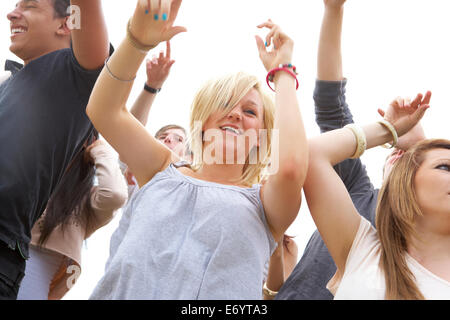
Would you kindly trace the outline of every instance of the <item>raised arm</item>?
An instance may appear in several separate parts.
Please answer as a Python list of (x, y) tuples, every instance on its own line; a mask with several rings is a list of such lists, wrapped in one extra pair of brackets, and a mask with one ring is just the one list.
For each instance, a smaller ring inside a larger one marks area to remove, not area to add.
[(73, 29), (71, 33), (72, 37), (72, 47), (76, 58), (79, 64), (84, 68), (88, 70), (94, 70), (100, 68), (104, 63), (109, 54), (109, 42), (107, 30), (102, 10), (101, 0), (71, 0), (71, 5), (76, 6), (80, 9), (76, 11), (82, 15), (78, 18), (81, 24), (79, 29)]
[(343, 80), (343, 73), (341, 47), (342, 21), (343, 22), (344, 7), (345, 0), (324, 0), (325, 9), (322, 24), (319, 43), (317, 65), (317, 77), (319, 80), (330, 81), (338, 81)]
[[(311, 214), (322, 237), (339, 271), (344, 270), (347, 257), (357, 231), (361, 219), (342, 181), (333, 169), (333, 165), (353, 156), (357, 148), (357, 144), (354, 133), (346, 128), (331, 131), (309, 140), (310, 159), (307, 179), (304, 186), (305, 194)], [(385, 115), (385, 119), (393, 125), (400, 136), (415, 126), (422, 117), (429, 105), (431, 94), (429, 91), (423, 98), (420, 94), (409, 104), (399, 105), (397, 99), (392, 103)], [(389, 130), (378, 122), (362, 127), (367, 141), (367, 149), (380, 145), (392, 140), (392, 136)]]
[[(268, 223), (275, 239), (280, 239), (285, 231), (297, 216), (301, 202), (301, 191), (306, 175), (308, 163), (308, 150), (307, 141), (296, 93), (296, 82), (290, 74), (284, 71), (277, 71), (274, 76), (275, 92), (275, 114), (274, 129), (279, 131), (279, 151), (274, 160), (279, 162), (273, 165), (278, 168), (277, 172), (269, 176), (267, 182), (262, 186), (261, 195)], [(279, 27), (270, 20), (258, 26), (268, 28), (270, 31), (266, 38), (266, 42), (268, 46), (273, 42), (275, 50), (269, 51), (260, 37), (256, 36), (260, 57), (267, 71), (271, 70), (282, 64), (288, 64), (292, 62), (293, 42)]]
[(353, 118), (346, 102), (345, 91), (346, 81), (343, 76), (341, 40), (345, 0), (324, 0), (324, 11), (319, 40), (317, 62), (317, 77), (314, 95), (316, 121), (320, 128), (321, 132), (324, 132), (340, 128), (349, 123), (353, 122)]
[[(98, 79), (90, 98), (87, 108), (87, 113), (96, 128), (120, 155), (121, 159), (126, 163), (135, 176), (140, 186), (144, 185), (157, 173), (169, 165), (172, 160), (172, 155), (171, 151), (153, 138), (139, 121), (130, 114), (126, 106), (126, 102), (130, 93), (133, 80), (149, 49), (164, 41), (168, 41), (177, 34), (187, 30), (182, 27), (174, 27), (173, 24), (182, 0), (162, 0), (157, 6), (153, 0), (150, 7), (147, 0), (139, 0), (134, 14), (130, 21), (128, 34), (106, 64)], [(156, 14), (164, 16), (165, 19), (152, 19)]]
[[(353, 122), (353, 117), (346, 100), (346, 80), (343, 75), (342, 51), (341, 44), (345, 0), (324, 0), (324, 10), (318, 48), (317, 69), (317, 78), (315, 86), (314, 95), (316, 121), (319, 126), (322, 133), (332, 130), (342, 128), (346, 125)], [(350, 194), (357, 193), (358, 197), (365, 194), (373, 194), (374, 188), (360, 159), (347, 159), (341, 162), (334, 167), (339, 176), (343, 181)], [(371, 210), (365, 210), (361, 212), (369, 221), (374, 221), (374, 212)]]
[(147, 123), (150, 110), (157, 94), (168, 76), (172, 66), (175, 61), (171, 59), (171, 53), (170, 42), (166, 41), (166, 53), (160, 52), (159, 56), (151, 60), (146, 60), (146, 69), (147, 77), (146, 86), (148, 89), (143, 89), (141, 93), (136, 100), (130, 111), (133, 116), (137, 118), (145, 127)]

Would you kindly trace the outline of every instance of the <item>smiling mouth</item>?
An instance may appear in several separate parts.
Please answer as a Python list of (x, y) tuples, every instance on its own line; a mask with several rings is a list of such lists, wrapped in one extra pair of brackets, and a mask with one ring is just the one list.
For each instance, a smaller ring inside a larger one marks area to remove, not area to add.
[(235, 128), (228, 126), (224, 126), (219, 128), (224, 131), (229, 132), (236, 135), (241, 135), (241, 131)]
[(11, 35), (14, 36), (21, 34), (23, 34), (27, 32), (27, 29), (26, 29), (22, 27), (16, 27), (11, 29)]

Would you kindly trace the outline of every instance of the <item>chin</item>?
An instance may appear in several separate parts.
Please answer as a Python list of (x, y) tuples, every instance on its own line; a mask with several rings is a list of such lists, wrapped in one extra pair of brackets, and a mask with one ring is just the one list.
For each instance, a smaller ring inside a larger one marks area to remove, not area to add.
[(25, 60), (22, 48), (19, 45), (12, 43), (9, 48), (10, 52), (11, 52), (19, 58), (23, 60)]

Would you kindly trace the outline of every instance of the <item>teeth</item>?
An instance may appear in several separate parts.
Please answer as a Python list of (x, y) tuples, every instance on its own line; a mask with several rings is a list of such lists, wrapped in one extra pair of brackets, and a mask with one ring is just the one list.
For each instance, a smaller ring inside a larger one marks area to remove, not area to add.
[(220, 128), (223, 130), (225, 130), (230, 131), (236, 134), (236, 135), (240, 135), (240, 134), (239, 130), (236, 129), (231, 127), (225, 126)]
[(12, 34), (25, 33), (26, 31), (25, 29), (21, 28), (14, 28), (11, 30)]

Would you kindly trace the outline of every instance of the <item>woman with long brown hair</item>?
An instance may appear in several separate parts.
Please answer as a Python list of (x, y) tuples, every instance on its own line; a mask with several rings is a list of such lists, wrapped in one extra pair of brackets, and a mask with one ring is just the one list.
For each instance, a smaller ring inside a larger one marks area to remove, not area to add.
[(365, 218), (358, 214), (342, 181), (333, 169), (334, 165), (348, 158), (360, 156), (365, 150), (397, 139), (415, 125), (422, 117), (428, 106), (431, 95), (429, 91), (425, 96), (419, 95), (412, 102), (398, 98), (390, 105), (381, 122), (361, 127), (353, 125), (323, 134), (309, 141), (310, 158), (307, 179), (304, 186), (305, 195), (313, 218), (324, 241), (337, 267), (336, 273), (327, 286), (336, 299), (450, 299), (450, 140), (425, 140), (412, 147), (395, 163), (380, 192), (376, 220), (376, 229)]

